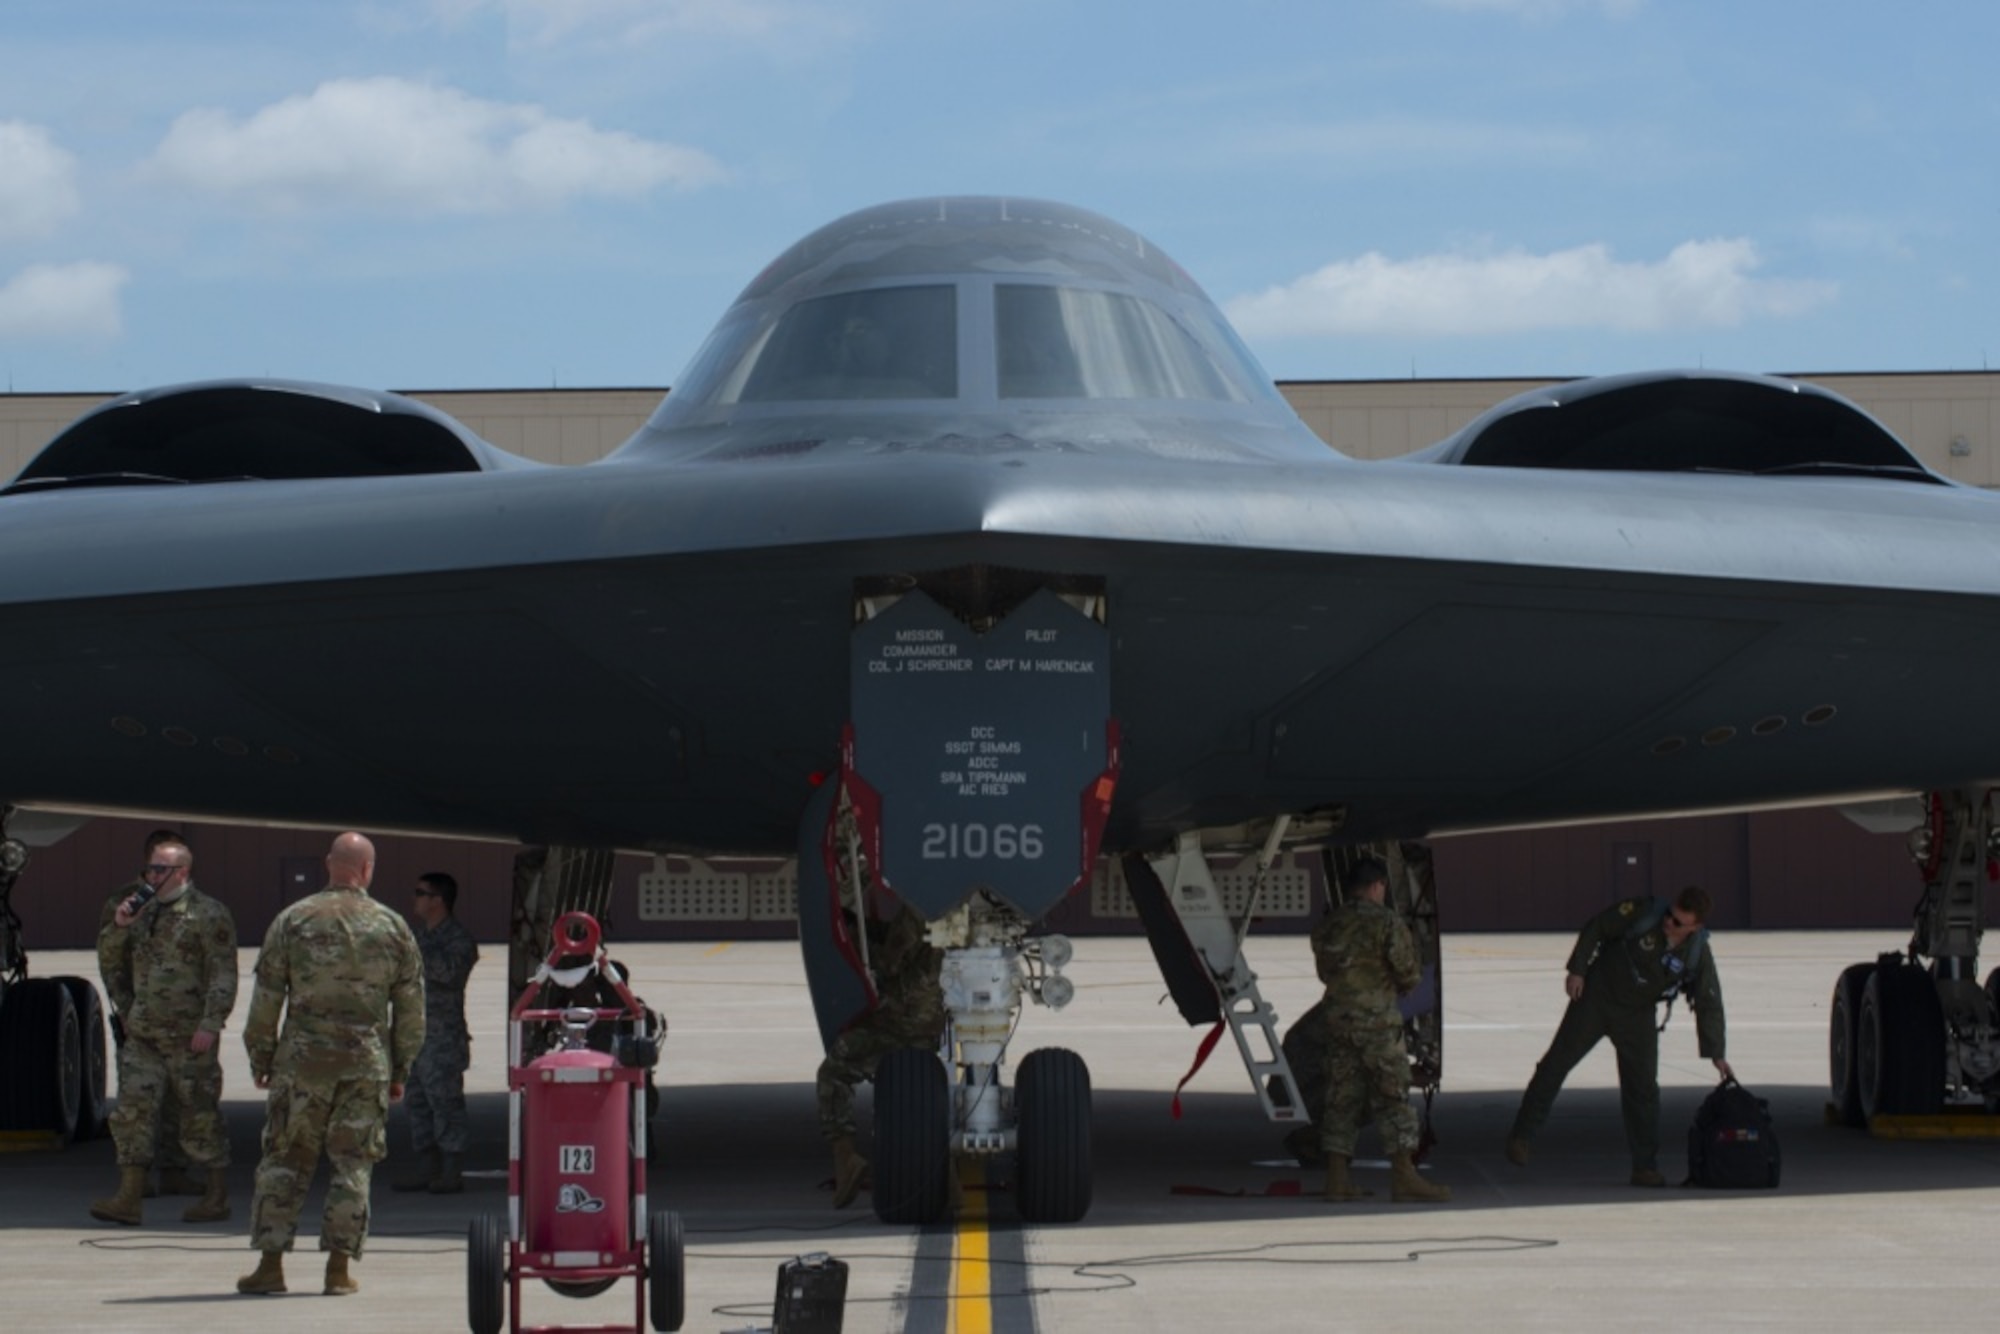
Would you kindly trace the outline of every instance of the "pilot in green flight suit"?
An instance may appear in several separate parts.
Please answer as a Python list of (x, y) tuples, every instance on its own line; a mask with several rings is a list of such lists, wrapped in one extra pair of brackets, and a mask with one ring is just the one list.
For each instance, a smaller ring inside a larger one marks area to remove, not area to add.
[(1633, 1166), (1632, 1185), (1661, 1186), (1665, 1181), (1658, 1169), (1659, 1111), (1657, 1005), (1663, 999), (1685, 994), (1695, 1017), (1699, 1054), (1725, 1076), (1732, 1074), (1725, 1053), (1725, 1017), (1719, 982), (1703, 925), (1712, 904), (1708, 893), (1695, 885), (1682, 890), (1671, 906), (1649, 897), (1623, 900), (1586, 923), (1568, 960), (1565, 985), (1570, 1001), (1557, 1031), (1525, 1091), (1505, 1148), (1508, 1159), (1519, 1166), (1528, 1163), (1530, 1141), (1546, 1120), (1567, 1075), (1600, 1040), (1609, 1037), (1616, 1051), (1622, 1114)]

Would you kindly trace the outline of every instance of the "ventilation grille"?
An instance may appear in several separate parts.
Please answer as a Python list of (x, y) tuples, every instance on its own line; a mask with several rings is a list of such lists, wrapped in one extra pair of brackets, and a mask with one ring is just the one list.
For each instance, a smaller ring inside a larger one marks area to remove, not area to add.
[(680, 922), (787, 921), (796, 917), (796, 869), (790, 862), (771, 869), (753, 870), (714, 865), (698, 860), (656, 858), (652, 869), (638, 877), (638, 914), (641, 921)]
[[(1313, 862), (1294, 853), (1278, 857), (1265, 877), (1256, 912), (1259, 917), (1307, 917), (1313, 912), (1313, 893), (1319, 877)], [(1091, 914), (1098, 919), (1135, 919), (1138, 914), (1127, 889), (1121, 863), (1109, 860), (1101, 862), (1091, 881)], [(1234, 869), (1218, 870), (1212, 864), (1210, 873), (1227, 913), (1240, 917), (1244, 912), (1258, 877), (1255, 858), (1243, 858)]]

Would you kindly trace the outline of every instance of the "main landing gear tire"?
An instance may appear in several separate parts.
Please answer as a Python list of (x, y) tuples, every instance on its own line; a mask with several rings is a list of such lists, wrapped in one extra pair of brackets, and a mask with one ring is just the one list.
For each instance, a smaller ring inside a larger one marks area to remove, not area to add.
[(1022, 1220), (1037, 1223), (1067, 1223), (1079, 1221), (1089, 1210), (1092, 1194), (1092, 1100), (1087, 1066), (1075, 1052), (1063, 1048), (1039, 1049), (1023, 1058), (1016, 1077), (1017, 1137), (1017, 1201)]
[(498, 1216), (488, 1213), (473, 1217), (468, 1229), (468, 1322), (472, 1334), (497, 1334), (505, 1322), (506, 1279), (504, 1230)]
[(66, 1144), (76, 1135), (81, 1107), (85, 1065), (83, 1038), (77, 1010), (69, 990), (56, 979), (32, 979), (9, 986), (0, 1002), (0, 1052), (8, 1062), (9, 1075), (0, 1087), (0, 1130), (48, 1132)]
[(942, 1219), (949, 1205), (949, 1155), (950, 1091), (943, 1065), (933, 1052), (905, 1047), (888, 1053), (881, 1059), (874, 1077), (874, 1149), (872, 1201), (877, 1217), (887, 1223), (926, 1225)]
[(677, 1212), (663, 1211), (651, 1214), (648, 1225), (649, 1315), (654, 1330), (669, 1334), (682, 1329), (685, 1313), (684, 1235), (681, 1218)]
[(101, 1138), (108, 1133), (109, 1100), (107, 1092), (109, 1056), (108, 1037), (103, 1005), (96, 987), (86, 979), (72, 975), (56, 979), (69, 993), (78, 1018), (82, 1048), (76, 1140), (85, 1141)]
[(1944, 1029), (1941, 1003), (1930, 975), (1917, 965), (1884, 962), (1867, 980), (1860, 1003), (1855, 1049), (1860, 1101), (1865, 1120), (1880, 1115), (1934, 1115), (1942, 1110), (1945, 1072)]
[(1829, 1030), (1830, 1099), (1838, 1124), (1855, 1127), (1865, 1126), (1856, 1053), (1862, 993), (1878, 965), (1871, 963), (1851, 965), (1841, 973), (1833, 992)]

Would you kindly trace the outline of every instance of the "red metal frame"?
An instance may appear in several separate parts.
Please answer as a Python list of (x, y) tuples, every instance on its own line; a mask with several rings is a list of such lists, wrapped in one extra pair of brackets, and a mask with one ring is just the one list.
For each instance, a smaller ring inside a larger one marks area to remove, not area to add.
[[(533, 1022), (559, 1022), (583, 1006), (564, 1009), (529, 1008), (545, 979), (540, 973), (531, 979), (510, 1009), (508, 1045), (509, 1133), (508, 1202), (505, 1270), (508, 1290), (509, 1327), (513, 1334), (643, 1334), (647, 1328), (648, 1256), (646, 1070), (614, 1064), (601, 1072), (602, 1081), (629, 1085), (630, 1127), (627, 1148), (632, 1246), (600, 1254), (601, 1263), (593, 1266), (554, 1265), (552, 1255), (532, 1253), (523, 1247), (522, 1190), (522, 1115), (527, 1087), (550, 1080), (552, 1071), (539, 1071), (523, 1062), (523, 1025)], [(534, 1279), (581, 1283), (631, 1276), (635, 1279), (635, 1314), (633, 1324), (522, 1325), (521, 1319), (522, 1283)], [(623, 1007), (592, 1009), (593, 1023), (629, 1019), (643, 1027), (647, 1012), (618, 974), (607, 967), (598, 923), (587, 913), (571, 912), (555, 922), (547, 965), (552, 969), (558, 959), (587, 953), (598, 976), (618, 995)]]

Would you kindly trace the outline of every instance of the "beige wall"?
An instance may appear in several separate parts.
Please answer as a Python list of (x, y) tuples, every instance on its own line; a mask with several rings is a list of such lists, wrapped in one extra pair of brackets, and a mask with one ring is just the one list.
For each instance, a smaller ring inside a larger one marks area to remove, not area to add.
[(605, 456), (636, 432), (665, 396), (662, 388), (608, 390), (444, 391), (411, 394), (461, 421), (477, 435), (510, 452), (545, 462), (580, 465)]
[[(1361, 459), (1392, 457), (1439, 441), (1496, 402), (1552, 380), (1296, 381), (1279, 387), (1309, 427), (1335, 448)], [(1855, 400), (1905, 442), (1926, 465), (1960, 482), (2000, 488), (2000, 372), (1799, 376)], [(428, 391), (411, 394), (459, 419), (478, 435), (511, 452), (549, 463), (581, 464), (606, 455), (639, 428), (663, 398), (664, 389)], [(0, 395), (0, 476), (13, 477), (67, 422), (104, 399), (102, 395)]]
[(0, 396), (0, 475), (12, 478), (57, 434), (73, 419), (102, 399), (101, 395), (9, 395)]
[(1282, 382), (1278, 387), (1308, 426), (1323, 440), (1345, 454), (1359, 458), (1388, 458), (1411, 452), (1442, 440), (1492, 405), (1514, 395), (1553, 382), (1545, 379), (1524, 380), (1436, 381), (1423, 380), (1351, 382), (1327, 381)]

